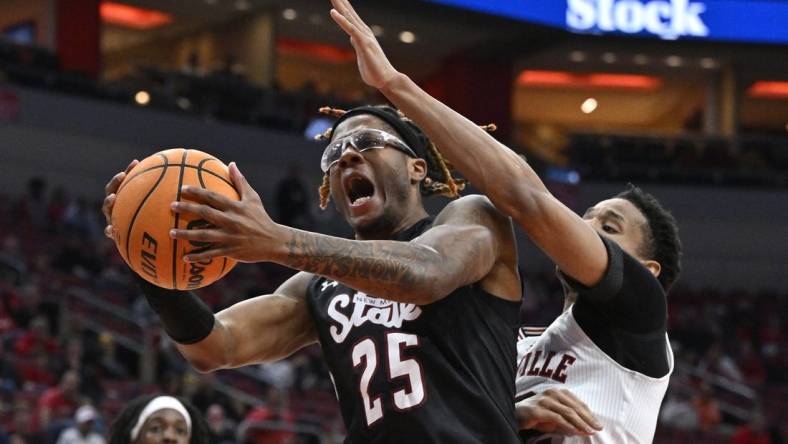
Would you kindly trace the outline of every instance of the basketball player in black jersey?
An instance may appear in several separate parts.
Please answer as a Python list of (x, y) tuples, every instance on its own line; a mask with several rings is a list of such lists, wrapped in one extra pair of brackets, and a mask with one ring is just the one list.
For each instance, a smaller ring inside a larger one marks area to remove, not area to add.
[[(527, 370), (541, 380), (522, 382), (533, 388), (557, 387), (544, 381), (550, 380), (562, 389), (547, 389), (557, 413), (534, 422), (524, 418), (522, 422), (541, 430), (590, 433), (605, 426), (600, 442), (650, 442), (667, 379), (672, 369), (672, 354), (666, 339), (666, 293), (679, 275), (681, 248), (675, 220), (653, 197), (636, 188), (631, 188), (613, 198), (597, 204), (580, 217), (552, 196), (527, 162), (472, 123), (428, 94), (390, 64), (371, 30), (358, 15), (347, 0), (333, 0), (332, 17), (349, 36), (357, 56), (360, 73), (364, 82), (377, 89), (418, 124), (436, 142), (453, 165), (505, 213), (511, 216), (556, 264), (567, 292), (571, 322), (564, 322), (562, 328), (578, 330), (593, 343), (593, 362), (575, 362), (575, 356), (568, 356), (564, 363), (533, 360)], [(585, 369), (578, 374), (604, 375), (608, 378), (639, 380), (651, 388), (650, 404), (627, 409), (626, 400), (594, 393), (593, 384), (574, 374), (570, 362)], [(596, 424), (584, 407), (584, 414), (570, 411), (566, 388), (588, 403), (595, 402), (603, 414), (616, 404), (619, 408), (618, 416), (605, 415), (610, 424)], [(542, 356), (570, 355), (572, 344), (564, 345), (564, 350), (550, 350), (543, 340)], [(625, 415), (649, 416), (648, 421), (639, 421), (636, 431), (627, 430)], [(526, 399), (518, 410), (527, 411), (535, 407)], [(537, 398), (544, 395), (536, 389)]]
[[(301, 271), (280, 286), (274, 294), (243, 301), (215, 315), (193, 293), (164, 290), (141, 281), (143, 291), (181, 353), (201, 372), (283, 359), (303, 347), (319, 341), (333, 380), (348, 433), (348, 442), (519, 443), (514, 404), (516, 341), (521, 293), (514, 236), (510, 220), (499, 213), (484, 196), (469, 196), (453, 201), (432, 220), (422, 206), (422, 194), (446, 194), (455, 197), (461, 184), (454, 180), (436, 148), (417, 126), (390, 107), (361, 107), (348, 112), (330, 111), (338, 117), (320, 165), (326, 177), (321, 192), (323, 206), (330, 199), (357, 234), (354, 241), (299, 230), (273, 223), (259, 197), (232, 162), (229, 173), (241, 197), (237, 203), (207, 190), (185, 187), (181, 195), (190, 201), (173, 202), (173, 211), (194, 214), (214, 225), (202, 230), (172, 230), (173, 238), (213, 245), (184, 259), (198, 262), (225, 255), (244, 262), (275, 262)], [(115, 192), (125, 176), (122, 172), (108, 184), (104, 210), (110, 216)]]

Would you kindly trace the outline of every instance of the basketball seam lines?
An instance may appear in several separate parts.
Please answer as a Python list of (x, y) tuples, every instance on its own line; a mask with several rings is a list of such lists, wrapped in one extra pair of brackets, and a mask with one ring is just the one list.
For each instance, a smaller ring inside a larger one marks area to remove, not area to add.
[[(182, 187), (187, 157), (190, 150), (185, 150), (183, 154), (178, 184), (176, 198), (177, 203), (181, 201), (181, 187)], [(173, 272), (173, 289), (178, 289), (177, 282), (177, 260), (178, 252), (177, 248), (178, 240), (173, 238), (173, 262), (172, 266)], [(178, 229), (180, 213), (176, 213), (175, 216), (174, 229)]]
[(162, 173), (152, 188), (148, 192), (138, 207), (133, 216), (130, 222), (127, 234), (126, 243), (126, 256), (131, 263), (130, 248), (130, 244), (131, 232), (134, 225), (135, 221), (148, 198), (152, 195), (166, 174), (168, 164), (168, 160), (166, 156), (159, 154), (164, 160), (164, 164), (162, 169)]
[[(147, 172), (163, 167), (161, 164), (156, 166), (150, 167), (138, 173), (133, 176), (126, 179), (122, 184), (121, 189), (126, 186), (127, 183), (141, 175)], [(229, 185), (235, 187), (232, 183), (220, 175), (210, 170), (204, 169), (202, 170)], [(172, 167), (177, 167), (179, 166), (187, 168), (192, 168), (197, 169), (197, 167), (193, 165), (175, 164), (168, 164)], [(218, 163), (218, 159), (213, 158), (209, 159), (210, 160), (216, 160)], [(120, 192), (120, 189), (117, 191)]]

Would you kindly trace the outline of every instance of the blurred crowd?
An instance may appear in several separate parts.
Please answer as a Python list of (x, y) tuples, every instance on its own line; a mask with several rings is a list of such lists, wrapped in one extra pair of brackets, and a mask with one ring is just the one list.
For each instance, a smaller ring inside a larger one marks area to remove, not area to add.
[[(217, 69), (207, 70), (194, 53), (181, 69), (168, 69), (152, 66), (139, 67), (126, 77), (106, 82), (98, 82), (80, 74), (61, 70), (56, 55), (43, 49), (12, 44), (0, 40), (0, 78), (25, 86), (91, 96), (99, 99), (131, 104), (135, 103), (210, 120), (222, 120), (304, 134), (319, 120), (317, 108), (328, 105), (347, 109), (359, 104), (380, 102), (384, 98), (365, 89), (350, 95), (341, 95), (324, 86), (318, 87), (317, 82), (307, 82), (298, 90), (284, 90), (276, 84), (263, 88), (250, 83), (231, 56)], [(574, 169), (583, 179), (600, 180), (675, 183), (751, 186), (782, 188), (788, 187), (788, 139), (784, 134), (754, 135), (744, 134), (734, 140), (707, 138), (694, 131), (693, 136), (665, 137), (595, 134), (568, 134), (566, 148), (560, 156), (566, 160), (559, 166)], [(545, 148), (539, 141), (532, 141), (515, 148), (538, 158)], [(141, 90), (145, 92), (145, 102), (139, 102), (138, 94)]]
[[(214, 443), (317, 443), (317, 436), (340, 437), (343, 431), (331, 384), (318, 347), (311, 347), (282, 362), (205, 375), (194, 373), (160, 329), (155, 316), (138, 290), (111, 240), (103, 237), (103, 221), (98, 204), (71, 198), (65, 189), (50, 190), (43, 179), (31, 179), (25, 197), (0, 196), (0, 444), (105, 443), (109, 425), (129, 400), (146, 393), (170, 394), (190, 401), (206, 417)], [(239, 265), (231, 277), (199, 292), (216, 311), (249, 297), (272, 292), (288, 275), (288, 270), (274, 266)], [(152, 362), (152, 376), (146, 381), (145, 366)]]
[[(343, 433), (332, 386), (317, 347), (311, 347), (282, 362), (205, 375), (194, 373), (160, 329), (145, 300), (141, 297), (113, 243), (102, 236), (103, 221), (97, 204), (70, 197), (66, 189), (49, 189), (43, 179), (32, 179), (25, 196), (0, 197), (0, 431), (0, 444), (89, 442), (102, 444), (109, 425), (127, 401), (144, 392), (178, 395), (194, 404), (207, 418), (214, 442), (284, 443), (317, 442), (317, 435), (337, 440)], [(683, 282), (669, 298), (669, 330), (677, 362), (658, 428), (657, 442), (730, 442), (736, 444), (781, 442), (788, 406), (788, 359), (784, 321), (788, 307), (788, 294), (693, 289)], [(268, 293), (289, 276), (289, 271), (275, 265), (240, 265), (230, 276), (198, 293), (216, 310), (255, 295)], [(551, 274), (526, 272), (526, 296), (520, 313), (527, 325), (548, 325), (562, 307), (560, 284)], [(301, 210), (288, 207), (281, 211), (283, 217), (298, 220)], [(152, 377), (145, 379), (145, 364), (152, 362)], [(112, 312), (128, 313), (128, 317), (113, 317)], [(145, 347), (152, 349), (153, 357), (146, 356)], [(110, 311), (99, 312), (103, 303)], [(85, 300), (71, 295), (89, 295)], [(68, 440), (78, 435), (83, 441)]]

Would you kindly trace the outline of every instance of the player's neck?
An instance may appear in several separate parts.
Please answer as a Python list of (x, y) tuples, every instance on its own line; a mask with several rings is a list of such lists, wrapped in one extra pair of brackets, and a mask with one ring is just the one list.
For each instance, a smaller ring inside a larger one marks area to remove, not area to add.
[(394, 238), (397, 234), (406, 230), (420, 221), (429, 216), (423, 206), (415, 207), (394, 223), (390, 224), (386, 227), (378, 230), (373, 230), (362, 232), (356, 232), (354, 237), (358, 240), (388, 240)]

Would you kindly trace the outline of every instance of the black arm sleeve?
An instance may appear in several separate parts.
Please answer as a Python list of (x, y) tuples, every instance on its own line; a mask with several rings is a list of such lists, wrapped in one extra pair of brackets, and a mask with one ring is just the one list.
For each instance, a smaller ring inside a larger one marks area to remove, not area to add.
[(178, 343), (187, 345), (199, 342), (206, 338), (213, 330), (215, 319), (212, 310), (198, 297), (192, 292), (169, 290), (153, 285), (134, 273), (135, 279), (151, 307), (158, 315), (168, 336)]
[(572, 307), (574, 316), (581, 328), (600, 349), (622, 366), (652, 377), (661, 377), (668, 373), (669, 367), (666, 344), (667, 305), (665, 293), (659, 282), (644, 265), (624, 251), (613, 241), (602, 236), (608, 255), (608, 267), (601, 281), (593, 287), (586, 287), (568, 277), (563, 276), (568, 285), (578, 292), (577, 302)]

